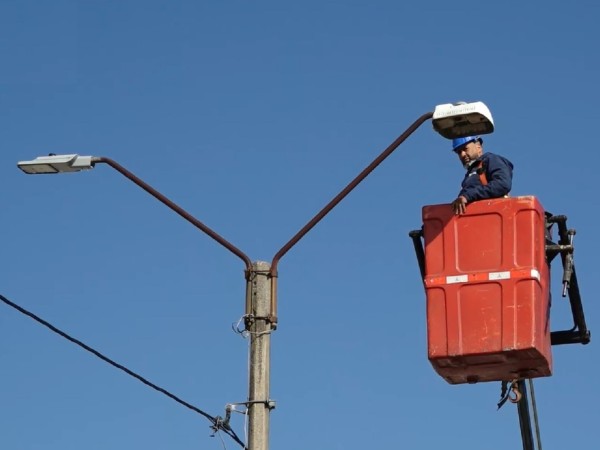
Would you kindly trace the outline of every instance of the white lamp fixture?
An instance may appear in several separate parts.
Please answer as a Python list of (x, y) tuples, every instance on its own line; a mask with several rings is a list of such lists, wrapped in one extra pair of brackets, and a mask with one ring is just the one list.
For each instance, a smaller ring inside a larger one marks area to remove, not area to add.
[(28, 174), (49, 174), (69, 172), (77, 172), (83, 170), (91, 169), (94, 167), (93, 156), (80, 156), (76, 154), (70, 154), (68, 155), (58, 155), (42, 156), (30, 161), (20, 161), (17, 165), (22, 171)]
[(464, 103), (466, 102), (460, 102), (456, 103), (444, 104), (436, 106), (432, 119), (433, 126), (434, 130), (444, 137), (450, 139), (467, 136), (475, 135), (488, 134), (494, 132), (494, 125), (492, 116), (486, 105), (482, 102)]

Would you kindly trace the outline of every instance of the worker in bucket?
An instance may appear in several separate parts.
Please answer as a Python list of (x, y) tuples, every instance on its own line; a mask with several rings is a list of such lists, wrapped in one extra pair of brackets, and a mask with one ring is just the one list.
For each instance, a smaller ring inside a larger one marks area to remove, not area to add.
[(510, 192), (512, 185), (512, 177), (513, 165), (507, 158), (491, 153), (483, 153), (483, 139), (479, 136), (468, 136), (454, 139), (452, 143), (452, 150), (456, 153), (466, 170), (466, 174), (462, 182), (462, 188), (457, 197), (451, 204), (454, 214), (464, 214), (468, 203), (479, 200), (504, 197)]

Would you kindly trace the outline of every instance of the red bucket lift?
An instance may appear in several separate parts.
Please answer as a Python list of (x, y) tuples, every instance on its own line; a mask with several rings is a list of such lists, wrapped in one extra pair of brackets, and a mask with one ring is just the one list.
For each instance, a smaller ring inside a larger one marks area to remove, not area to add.
[[(586, 326), (573, 261), (573, 230), (566, 229), (566, 216), (554, 216), (545, 212), (537, 199), (533, 195), (480, 201), (470, 204), (465, 215), (454, 215), (449, 204), (423, 206), (423, 228), (410, 233), (416, 252), (427, 297), (427, 319), (428, 357), (437, 373), (451, 384), (512, 380), (552, 375), (551, 345), (589, 342), (590, 334)], [(574, 321), (573, 329), (550, 332), (550, 263), (559, 253), (563, 264), (563, 297), (568, 293)], [(558, 226), (559, 243), (552, 242), (552, 229), (555, 222)]]

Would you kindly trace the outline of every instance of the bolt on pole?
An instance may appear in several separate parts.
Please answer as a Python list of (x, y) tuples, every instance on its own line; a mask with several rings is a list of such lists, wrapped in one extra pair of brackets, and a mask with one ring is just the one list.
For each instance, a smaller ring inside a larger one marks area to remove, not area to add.
[(270, 263), (258, 261), (253, 263), (249, 274), (247, 286), (247, 294), (246, 329), (250, 335), (250, 362), (248, 408), (248, 450), (269, 450), (269, 436), (270, 410), (274, 408), (274, 402), (269, 398), (270, 380), (270, 336), (273, 329), (271, 305), (271, 286)]

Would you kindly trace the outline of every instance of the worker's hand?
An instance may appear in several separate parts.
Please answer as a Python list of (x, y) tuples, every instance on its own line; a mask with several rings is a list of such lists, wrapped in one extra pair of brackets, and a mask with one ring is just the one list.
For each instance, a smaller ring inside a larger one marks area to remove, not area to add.
[(453, 210), (456, 215), (464, 214), (466, 210), (467, 201), (466, 197), (462, 196), (459, 196), (458, 198), (453, 201), (451, 205)]

